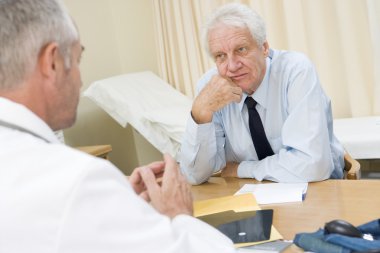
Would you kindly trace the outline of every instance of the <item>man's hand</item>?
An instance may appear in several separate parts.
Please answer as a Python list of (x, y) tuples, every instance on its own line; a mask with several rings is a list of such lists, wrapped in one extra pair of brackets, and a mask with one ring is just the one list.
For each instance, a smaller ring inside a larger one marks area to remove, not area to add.
[(242, 97), (242, 89), (234, 83), (229, 79), (224, 78), (219, 75), (215, 75), (210, 81), (202, 90), (199, 94), (195, 99), (193, 104), (191, 113), (193, 118), (195, 122), (199, 124), (211, 122), (213, 113), (219, 110), (228, 104), (232, 102), (240, 102)]
[(165, 154), (164, 157), (165, 168), (162, 179), (161, 186), (157, 183), (154, 171), (149, 167), (143, 167), (140, 172), (141, 177), (147, 190), (147, 193), (153, 207), (159, 212), (172, 218), (180, 214), (184, 214), (193, 215), (193, 201), (190, 186), (180, 172), (176, 161), (169, 155)]
[(150, 169), (151, 172), (157, 181), (160, 181), (162, 176), (164, 172), (165, 164), (163, 161), (157, 161), (159, 162), (154, 162), (146, 166), (136, 168), (129, 177), (129, 181), (136, 193), (142, 197), (144, 199), (149, 202), (150, 201), (148, 192), (147, 191), (146, 187), (141, 175), (142, 170), (146, 167)]
[(239, 163), (231, 162), (227, 162), (226, 166), (222, 169), (221, 173), (221, 177), (238, 177), (237, 171), (238, 169)]

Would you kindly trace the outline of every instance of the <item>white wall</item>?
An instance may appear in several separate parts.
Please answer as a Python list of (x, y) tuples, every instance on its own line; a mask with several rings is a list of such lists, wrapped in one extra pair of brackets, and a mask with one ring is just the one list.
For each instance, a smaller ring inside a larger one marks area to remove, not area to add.
[[(81, 70), (83, 83), (82, 92), (94, 81), (119, 74), (149, 70), (157, 73), (156, 48), (154, 38), (153, 15), (153, 6), (151, 0), (63, 0), (77, 24), (85, 50), (82, 57)], [(110, 160), (125, 173), (129, 174), (131, 170), (140, 164), (149, 162), (160, 158), (160, 153), (147, 142), (135, 131), (131, 127), (123, 128), (91, 101), (87, 98), (82, 98), (79, 104), (77, 123), (71, 128), (64, 131), (66, 143), (72, 146), (77, 146), (101, 144), (112, 144), (113, 150), (110, 156)]]

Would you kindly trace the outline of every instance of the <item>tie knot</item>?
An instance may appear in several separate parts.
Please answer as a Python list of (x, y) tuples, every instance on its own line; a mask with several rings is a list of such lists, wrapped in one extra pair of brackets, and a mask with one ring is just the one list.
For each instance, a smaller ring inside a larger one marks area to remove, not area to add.
[(248, 109), (250, 109), (255, 108), (255, 107), (257, 103), (252, 97), (247, 96), (245, 100), (245, 104), (247, 105)]

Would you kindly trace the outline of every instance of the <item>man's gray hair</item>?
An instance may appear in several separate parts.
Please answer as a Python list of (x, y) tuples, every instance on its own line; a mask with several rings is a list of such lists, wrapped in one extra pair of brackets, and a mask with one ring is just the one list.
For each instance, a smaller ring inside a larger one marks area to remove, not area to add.
[(64, 6), (59, 0), (0, 0), (0, 90), (11, 89), (23, 82), (27, 75), (31, 73), (37, 64), (38, 56), (43, 48), (49, 43), (56, 42), (59, 46), (59, 50), (64, 58), (66, 68), (70, 68), (71, 56), (71, 48), (74, 42), (79, 40), (79, 35), (74, 23)]
[(261, 16), (256, 12), (247, 6), (242, 4), (234, 3), (230, 3), (232, 4), (227, 4), (220, 7), (213, 12), (205, 24), (203, 31), (202, 38), (206, 51), (210, 54), (208, 42), (208, 36), (210, 31), (218, 25), (223, 24), (230, 26), (239, 27), (247, 27), (249, 30), (252, 36), (256, 41), (259, 47), (262, 47), (264, 42), (266, 41), (266, 30), (265, 23)]

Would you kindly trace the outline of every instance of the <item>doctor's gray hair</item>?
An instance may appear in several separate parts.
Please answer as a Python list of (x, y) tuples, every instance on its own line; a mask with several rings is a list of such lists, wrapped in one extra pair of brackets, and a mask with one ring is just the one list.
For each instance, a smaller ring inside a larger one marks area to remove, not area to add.
[(56, 42), (64, 59), (65, 67), (69, 70), (71, 59), (71, 48), (74, 42), (79, 40), (79, 35), (74, 23), (60, 0), (0, 0), (0, 89), (11, 89), (21, 84), (24, 80), (33, 70), (37, 64), (38, 56), (43, 48), (49, 43)]
[(262, 47), (264, 42), (266, 41), (266, 27), (264, 21), (259, 14), (247, 6), (242, 4), (234, 3), (230, 3), (232, 4), (227, 4), (220, 7), (214, 11), (206, 22), (203, 29), (202, 38), (203, 43), (207, 53), (212, 54), (209, 50), (208, 39), (209, 32), (218, 25), (223, 24), (230, 26), (239, 27), (247, 27), (249, 30), (252, 36), (256, 41), (259, 47)]

